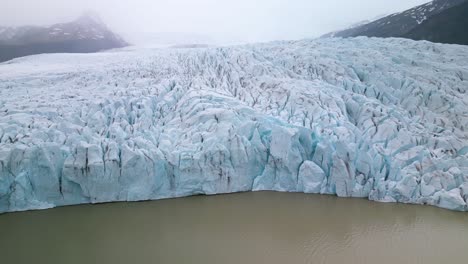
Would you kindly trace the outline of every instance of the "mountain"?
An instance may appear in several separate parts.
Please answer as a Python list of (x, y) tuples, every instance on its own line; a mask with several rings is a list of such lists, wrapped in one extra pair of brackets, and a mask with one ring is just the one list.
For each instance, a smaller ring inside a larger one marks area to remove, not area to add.
[(49, 54), (28, 57), (0, 64), (0, 212), (46, 208), (70, 204), (149, 200), (194, 195), (266, 190), (330, 194), (346, 197), (364, 197), (374, 201), (426, 204), (468, 212), (468, 67), (468, 46), (438, 44), (397, 38), (387, 39), (362, 37), (346, 39), (335, 38), (196, 49), (130, 49), (92, 54)]
[(448, 43), (468, 45), (468, 1), (460, 5), (448, 9), (429, 18), (420, 25), (403, 36), (404, 37), (416, 40), (426, 40), (441, 43)]
[(372, 22), (380, 19), (387, 16), (388, 15), (381, 15), (372, 19), (360, 21), (361, 22), (354, 23), (349, 26), (346, 28), (339, 31), (331, 32), (326, 34), (322, 36), (322, 38), (331, 37), (336, 37), (336, 34), (342, 31), (359, 27), (365, 25), (366, 25)]
[(0, 62), (9, 60), (18, 57), (43, 53), (86, 53), (95, 52), (108, 49), (119, 48), (128, 45), (121, 37), (114, 33), (96, 16), (90, 13), (86, 13), (75, 21), (57, 24), (47, 27), (28, 26), (15, 28), (7, 27), (0, 27)]
[[(410, 32), (415, 31), (419, 32), (424, 31), (426, 36), (431, 29), (431, 26), (423, 26), (424, 22), (448, 10), (466, 3), (468, 0), (435, 0), (400, 13), (396, 13), (367, 24), (325, 35), (323, 37), (355, 37), (359, 36), (378, 37), (407, 37), (412, 38), (412, 34)], [(464, 29), (462, 26), (458, 25), (458, 20), (447, 15), (440, 15), (445, 17), (444, 22), (451, 20), (450, 24), (455, 26), (448, 29), (459, 31)], [(417, 30), (421, 27), (426, 27), (426, 30)], [(415, 36), (415, 39), (422, 39), (420, 34), (419, 37)], [(441, 39), (441, 42), (453, 43)], [(464, 13), (466, 17), (468, 14)]]

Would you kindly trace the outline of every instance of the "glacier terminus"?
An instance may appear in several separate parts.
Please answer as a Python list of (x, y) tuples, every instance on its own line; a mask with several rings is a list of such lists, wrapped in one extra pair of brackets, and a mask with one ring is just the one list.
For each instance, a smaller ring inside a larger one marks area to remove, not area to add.
[(359, 197), (382, 202), (395, 202), (432, 205), (453, 210), (468, 212), (468, 47), (399, 39), (381, 39), (361, 37), (349, 39), (326, 39), (276, 42), (235, 46), (188, 49), (144, 49), (130, 48), (93, 54), (54, 54), (25, 57), (0, 64), (0, 212), (42, 209), (75, 204), (150, 200), (195, 195), (267, 190), (338, 195), (342, 197)]

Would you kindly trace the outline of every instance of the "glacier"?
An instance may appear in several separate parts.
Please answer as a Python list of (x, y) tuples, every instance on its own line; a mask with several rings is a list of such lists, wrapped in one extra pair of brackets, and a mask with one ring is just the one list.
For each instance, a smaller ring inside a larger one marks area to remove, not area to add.
[(235, 46), (192, 49), (128, 49), (92, 54), (54, 54), (25, 57), (0, 64), (0, 212), (40, 209), (76, 204), (150, 200), (195, 195), (267, 190), (338, 195), (342, 197), (361, 197), (376, 201), (432, 205), (453, 210), (468, 211), (468, 47), (398, 39), (359, 38), (286, 41)]

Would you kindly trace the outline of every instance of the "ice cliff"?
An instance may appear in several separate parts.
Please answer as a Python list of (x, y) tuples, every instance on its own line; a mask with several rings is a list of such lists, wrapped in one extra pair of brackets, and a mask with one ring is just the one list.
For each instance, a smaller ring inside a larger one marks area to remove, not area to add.
[(92, 54), (61, 54), (32, 56), (0, 64), (0, 212), (47, 208), (72, 204), (148, 200), (192, 195), (264, 190), (329, 194), (345, 197), (366, 197), (374, 201), (426, 204), (467, 212), (468, 188), (468, 47), (397, 39), (355, 38), (310, 40), (203, 49), (179, 49), (131, 50)]

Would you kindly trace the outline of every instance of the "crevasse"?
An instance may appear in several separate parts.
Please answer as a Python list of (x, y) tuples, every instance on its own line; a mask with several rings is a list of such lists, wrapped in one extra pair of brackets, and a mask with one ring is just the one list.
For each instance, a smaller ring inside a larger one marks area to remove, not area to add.
[(18, 59), (0, 65), (0, 212), (40, 209), (73, 204), (149, 200), (192, 195), (264, 190), (329, 194), (345, 197), (365, 197), (377, 201), (428, 204), (459, 211), (468, 211), (468, 47), (395, 39), (354, 38), (309, 40), (202, 49), (137, 49), (95, 54), (67, 54), (41, 55)]

